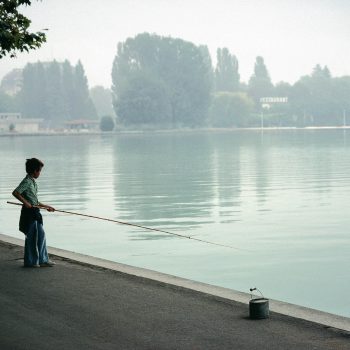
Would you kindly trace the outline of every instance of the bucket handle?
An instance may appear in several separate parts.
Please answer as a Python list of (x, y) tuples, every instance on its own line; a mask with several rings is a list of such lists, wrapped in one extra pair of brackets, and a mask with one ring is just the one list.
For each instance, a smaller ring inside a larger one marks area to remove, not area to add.
[(256, 290), (257, 291), (261, 294), (262, 298), (264, 298), (263, 294), (262, 293), (258, 288), (254, 287), (255, 288), (250, 288), (250, 293), (251, 291), (250, 296), (251, 294), (251, 299), (253, 299), (253, 295), (252, 292)]

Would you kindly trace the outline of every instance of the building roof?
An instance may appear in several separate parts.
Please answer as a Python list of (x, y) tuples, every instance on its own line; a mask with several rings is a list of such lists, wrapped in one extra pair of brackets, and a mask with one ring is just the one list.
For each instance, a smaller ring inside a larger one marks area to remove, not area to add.
[(84, 124), (91, 125), (95, 125), (99, 123), (100, 122), (96, 120), (84, 119), (75, 119), (77, 120), (73, 120), (67, 121), (64, 123), (67, 125), (80, 125)]

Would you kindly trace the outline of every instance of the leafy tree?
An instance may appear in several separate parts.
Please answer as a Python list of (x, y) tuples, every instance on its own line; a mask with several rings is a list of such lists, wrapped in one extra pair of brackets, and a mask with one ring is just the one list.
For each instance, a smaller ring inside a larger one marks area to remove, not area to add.
[(100, 121), (100, 130), (105, 132), (112, 131), (114, 131), (113, 130), (115, 126), (114, 119), (109, 115), (105, 115), (104, 117), (103, 115)]
[(278, 97), (289, 97), (292, 89), (292, 87), (289, 83), (281, 81), (282, 82), (277, 83), (274, 88), (274, 95)]
[(248, 90), (249, 95), (254, 99), (256, 104), (259, 105), (259, 99), (262, 97), (266, 97), (270, 96), (273, 92), (273, 85), (264, 61), (263, 57), (259, 56), (256, 59), (254, 70), (254, 74), (252, 76), (249, 81)]
[(24, 117), (30, 117), (32, 118), (36, 116), (37, 111), (37, 107), (38, 101), (37, 96), (35, 93), (36, 89), (37, 77), (35, 65), (29, 63), (24, 67), (22, 75), (23, 79), (22, 84), (22, 88), (19, 94), (19, 99), (21, 102), (21, 111)]
[(207, 48), (202, 46), (198, 47), (191, 43), (181, 40), (144, 33), (128, 39), (118, 45), (118, 51), (114, 61), (112, 73), (114, 105), (117, 116), (124, 124), (151, 125), (175, 126), (176, 127), (202, 125), (206, 119), (212, 84), (212, 71), (210, 55)]
[(320, 79), (329, 79), (331, 78), (331, 74), (329, 68), (326, 66), (325, 65), (323, 69), (320, 64), (317, 64), (313, 69), (311, 76), (313, 78)]
[(43, 101), (47, 103), (47, 108), (48, 118), (51, 122), (51, 126), (56, 126), (62, 123), (64, 119), (63, 118), (66, 114), (66, 107), (64, 101), (62, 82), (61, 68), (58, 62), (55, 60), (49, 63), (46, 70), (47, 78), (47, 99)]
[(334, 106), (334, 102), (332, 98), (332, 80), (330, 72), (327, 66), (322, 69), (318, 64), (312, 72), (311, 79), (307, 79), (306, 83), (309, 87), (311, 91), (311, 99), (310, 101), (312, 113), (314, 118), (314, 122), (319, 125), (325, 125), (329, 124), (333, 125), (336, 124), (329, 119), (333, 116)]
[[(213, 83), (211, 60), (208, 59), (207, 50), (204, 46), (197, 47), (191, 43), (175, 39), (178, 53), (173, 57), (177, 58), (175, 65), (175, 76), (166, 81), (169, 90), (172, 107), (173, 121), (173, 126), (178, 127), (186, 126), (193, 127), (203, 125), (206, 119), (210, 101), (210, 95), (212, 88), (212, 81)], [(165, 68), (172, 69), (164, 62)]]
[(47, 73), (43, 63), (39, 62), (35, 65), (36, 71), (36, 75), (35, 82), (33, 87), (36, 101), (40, 101), (36, 106), (36, 117), (44, 119), (48, 117), (48, 96), (47, 77)]
[(73, 94), (74, 98), (73, 103), (73, 117), (78, 119), (83, 118), (93, 119), (97, 117), (97, 113), (89, 94), (88, 82), (85, 73), (83, 66), (80, 59), (74, 69), (74, 89)]
[(17, 112), (15, 109), (15, 101), (13, 97), (5, 93), (0, 90), (0, 113), (9, 112)]
[(337, 108), (337, 103), (333, 91), (333, 81), (329, 69), (326, 67), (322, 68), (320, 65), (316, 65), (313, 70), (311, 75), (302, 77), (299, 81), (294, 84), (291, 95), (291, 101), (292, 107), (302, 126), (311, 125), (334, 125), (342, 123), (342, 119), (339, 112), (336, 112)]
[(21, 105), (22, 114), (26, 117), (44, 118), (47, 123), (52, 127), (61, 126), (65, 121), (73, 119), (79, 119), (96, 118), (96, 113), (95, 108), (89, 95), (89, 91), (83, 67), (80, 61), (75, 68), (67, 60), (62, 63), (56, 61), (43, 63), (27, 64), (23, 70), (22, 77), (22, 88), (18, 95)]
[(335, 111), (335, 115), (340, 116), (340, 119), (342, 119), (342, 124), (350, 125), (350, 76), (343, 76), (345, 77), (333, 78), (332, 85), (333, 86), (332, 93), (332, 98), (335, 102), (336, 107)]
[(0, 90), (2, 90), (9, 95), (14, 96), (21, 89), (22, 85), (22, 69), (16, 68), (17, 69), (13, 69), (3, 77), (1, 81)]
[(305, 124), (310, 118), (310, 114), (311, 110), (310, 108), (311, 92), (309, 88), (305, 83), (305, 79), (296, 82), (292, 87), (289, 100), (291, 105), (291, 109), (293, 116), (294, 121), (297, 126), (305, 126)]
[(149, 75), (142, 76), (139, 72), (134, 78), (130, 77), (130, 79), (122, 92), (120, 93), (116, 111), (117, 113), (118, 119), (122, 124), (126, 125), (130, 124), (143, 126), (150, 125), (156, 125), (164, 127), (169, 127), (171, 124), (171, 103), (165, 84), (157, 79)]
[(249, 119), (254, 107), (254, 103), (251, 98), (244, 93), (219, 92), (214, 95), (210, 109), (209, 115), (210, 117), (210, 124), (215, 127), (244, 127), (248, 126), (250, 121)]
[(69, 61), (65, 60), (62, 65), (62, 82), (63, 96), (65, 103), (65, 108), (67, 119), (74, 119), (75, 97), (75, 90), (74, 77), (73, 68)]
[(94, 86), (94, 87), (90, 89), (90, 95), (93, 102), (95, 106), (97, 113), (99, 116), (108, 115), (114, 115), (114, 112), (112, 100), (112, 93), (110, 89), (107, 89), (102, 86)]
[(32, 0), (6, 0), (0, 2), (0, 59), (9, 54), (11, 58), (16, 56), (16, 51), (21, 51), (19, 52), (27, 51), (38, 48), (46, 41), (46, 35), (42, 32), (33, 33), (28, 30), (31, 23), (29, 19), (20, 13), (18, 9), (21, 5), (31, 5)]
[(217, 51), (217, 65), (215, 71), (215, 87), (216, 91), (229, 91), (234, 92), (239, 90), (240, 84), (240, 76), (238, 70), (239, 66), (236, 56), (230, 54), (229, 50), (226, 48), (220, 49), (220, 47)]

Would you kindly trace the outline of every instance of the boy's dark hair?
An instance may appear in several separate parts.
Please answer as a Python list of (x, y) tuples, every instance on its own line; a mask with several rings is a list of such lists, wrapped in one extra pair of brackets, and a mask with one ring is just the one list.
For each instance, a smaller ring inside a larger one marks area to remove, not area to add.
[(44, 163), (38, 159), (36, 158), (30, 158), (32, 159), (27, 159), (26, 162), (25, 167), (26, 165), (26, 170), (27, 174), (32, 174), (36, 171), (40, 170), (44, 165)]

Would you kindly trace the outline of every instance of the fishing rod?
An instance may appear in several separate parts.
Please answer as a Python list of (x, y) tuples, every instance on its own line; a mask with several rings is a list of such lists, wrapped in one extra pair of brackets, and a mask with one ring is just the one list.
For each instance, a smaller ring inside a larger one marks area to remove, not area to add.
[[(85, 217), (97, 219), (116, 223), (140, 228), (147, 230), (154, 231), (176, 236), (181, 238), (185, 238), (212, 245), (214, 245), (228, 248), (238, 250), (247, 250), (229, 245), (219, 243), (200, 239), (189, 236), (163, 230), (144, 226), (127, 222), (112, 219), (91, 215), (68, 211), (55, 209), (55, 212), (58, 212), (71, 215), (75, 215)], [(22, 206), (22, 203), (18, 203), (9, 201), (6, 203), (13, 205)], [(47, 209), (46, 207), (38, 205), (34, 205), (33, 207), (41, 209)]]

